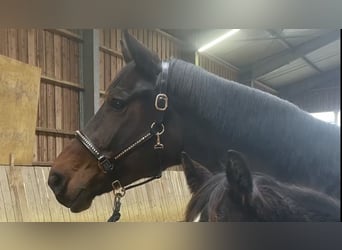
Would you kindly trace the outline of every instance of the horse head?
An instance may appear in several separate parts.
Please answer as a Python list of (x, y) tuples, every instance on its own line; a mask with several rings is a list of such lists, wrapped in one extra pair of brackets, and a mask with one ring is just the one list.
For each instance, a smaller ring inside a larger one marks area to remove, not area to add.
[(253, 186), (252, 177), (247, 166), (245, 159), (242, 153), (232, 150), (228, 150), (222, 161), (223, 169), (226, 171), (214, 175), (203, 166), (189, 157), (186, 153), (182, 152), (182, 163), (187, 183), (192, 194), (192, 197), (186, 209), (185, 221), (211, 221), (246, 220), (246, 212), (243, 206), (249, 202), (248, 198), (251, 197)]
[[(58, 201), (75, 212), (79, 212), (89, 208), (94, 197), (113, 189), (112, 182), (118, 179), (123, 187), (141, 178), (157, 175), (164, 169), (179, 162), (182, 142), (181, 138), (180, 124), (177, 120), (178, 116), (168, 104), (165, 96), (161, 95), (164, 87), (165, 76), (160, 76), (163, 72), (162, 63), (156, 54), (147, 49), (127, 32), (124, 32), (124, 39), (121, 43), (122, 47), (122, 52), (126, 65), (118, 74), (106, 91), (104, 103), (82, 130), (76, 133), (76, 137), (66, 146), (53, 163), (49, 176), (48, 183), (55, 194)], [(156, 153), (157, 149), (162, 149), (159, 157)]]

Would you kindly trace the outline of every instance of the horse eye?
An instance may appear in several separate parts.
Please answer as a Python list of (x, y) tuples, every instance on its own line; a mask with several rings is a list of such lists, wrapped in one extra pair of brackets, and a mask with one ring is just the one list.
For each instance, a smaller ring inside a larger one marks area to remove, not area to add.
[(121, 100), (117, 99), (112, 99), (110, 105), (111, 103), (111, 106), (117, 110), (120, 110), (124, 108), (125, 106), (125, 102)]

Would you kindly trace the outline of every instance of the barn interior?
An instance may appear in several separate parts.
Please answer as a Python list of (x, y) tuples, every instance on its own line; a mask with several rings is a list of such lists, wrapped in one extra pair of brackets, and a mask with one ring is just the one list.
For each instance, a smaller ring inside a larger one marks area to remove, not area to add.
[[(68, 209), (59, 204), (46, 183), (51, 163), (74, 136), (74, 131), (83, 127), (96, 112), (103, 102), (105, 91), (111, 82), (124, 65), (120, 42), (122, 34), (120, 29), (1, 29), (0, 31), (0, 55), (40, 69), (38, 104), (34, 133), (32, 160), (23, 164), (18, 162), (15, 157), (6, 156), (6, 161), (0, 163), (0, 222), (11, 222), (32, 221), (37, 222), (66, 221), (106, 221), (112, 212), (113, 202), (113, 194), (109, 193), (96, 198), (90, 209), (78, 214), (71, 213)], [(131, 33), (147, 47), (153, 50), (164, 60), (172, 57), (185, 60), (219, 76), (269, 93), (292, 102), (318, 119), (340, 126), (340, 59), (340, 31), (335, 29), (243, 29), (239, 30), (223, 29), (202, 30), (198, 29), (128, 29)], [(182, 221), (185, 208), (190, 196), (181, 168), (176, 166), (165, 171), (161, 179), (136, 188), (130, 191), (123, 201), (121, 221)], [(0, 93), (1, 99), (7, 93)]]

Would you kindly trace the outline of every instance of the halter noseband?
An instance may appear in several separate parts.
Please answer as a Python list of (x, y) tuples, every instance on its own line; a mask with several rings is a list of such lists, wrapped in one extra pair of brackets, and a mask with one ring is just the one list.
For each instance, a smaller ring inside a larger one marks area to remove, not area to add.
[(115, 169), (114, 163), (118, 160), (132, 151), (142, 144), (156, 136), (156, 143), (154, 146), (154, 150), (156, 151), (160, 166), (158, 174), (144, 181), (125, 187), (121, 187), (120, 181), (115, 180), (112, 184), (115, 197), (114, 202), (114, 212), (112, 216), (109, 220), (114, 221), (118, 220), (120, 216), (119, 209), (120, 211), (120, 200), (124, 195), (126, 190), (136, 187), (161, 177), (162, 168), (161, 157), (161, 152), (164, 148), (164, 146), (160, 140), (160, 136), (164, 133), (165, 129), (163, 122), (164, 120), (164, 114), (168, 106), (168, 98), (166, 94), (169, 66), (169, 62), (162, 62), (162, 70), (157, 78), (156, 87), (160, 91), (156, 96), (154, 105), (157, 112), (157, 116), (154, 122), (153, 121), (148, 132), (143, 136), (127, 147), (122, 150), (112, 158), (106, 157), (91, 141), (84, 133), (78, 130), (75, 132), (75, 136), (96, 159), (97, 159), (99, 167), (106, 173), (113, 172)]
[(163, 144), (160, 143), (160, 135), (164, 133), (164, 127), (163, 123), (164, 117), (164, 113), (168, 106), (168, 98), (166, 94), (169, 63), (167, 62), (162, 62), (162, 70), (157, 79), (156, 87), (160, 89), (155, 99), (155, 107), (157, 111), (157, 116), (156, 120), (152, 123), (149, 131), (143, 136), (127, 147), (122, 150), (116, 155), (112, 158), (114, 161), (104, 155), (100, 151), (91, 141), (84, 133), (78, 130), (75, 133), (76, 137), (98, 161), (99, 165), (105, 173), (115, 171), (114, 163), (117, 160), (124, 156), (133, 150), (140, 145), (149, 140), (154, 136), (157, 136), (157, 142), (155, 145), (154, 149), (163, 149)]

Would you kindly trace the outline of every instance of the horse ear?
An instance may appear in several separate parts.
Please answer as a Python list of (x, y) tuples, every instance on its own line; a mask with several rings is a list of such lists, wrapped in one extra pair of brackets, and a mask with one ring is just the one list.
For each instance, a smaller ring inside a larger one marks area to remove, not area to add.
[(123, 37), (125, 39), (121, 42), (122, 48), (122, 52), (126, 63), (131, 62), (129, 61), (134, 61), (138, 70), (144, 75), (150, 78), (154, 78), (160, 73), (161, 69), (161, 61), (156, 53), (152, 52), (143, 45), (136, 39), (126, 30), (123, 30)]
[(229, 185), (229, 187), (234, 194), (234, 196), (242, 198), (242, 202), (252, 193), (253, 189), (253, 185), (252, 176), (250, 171), (247, 165), (245, 158), (242, 153), (232, 150), (228, 150), (226, 157), (226, 174)]
[(197, 162), (193, 160), (184, 152), (182, 152), (181, 155), (181, 160), (188, 187), (189, 187), (191, 193), (196, 193), (203, 184), (208, 181), (209, 178), (212, 177), (212, 173), (209, 171), (204, 167)]
[(133, 59), (128, 49), (125, 39), (124, 40), (120, 40), (121, 48), (123, 56), (123, 58), (126, 64), (127, 64), (132, 61), (133, 61)]

